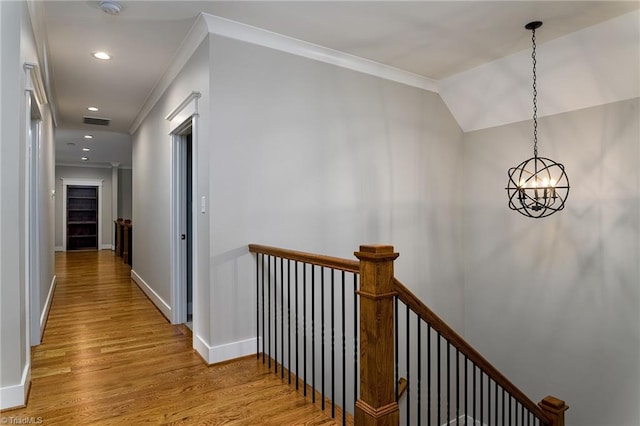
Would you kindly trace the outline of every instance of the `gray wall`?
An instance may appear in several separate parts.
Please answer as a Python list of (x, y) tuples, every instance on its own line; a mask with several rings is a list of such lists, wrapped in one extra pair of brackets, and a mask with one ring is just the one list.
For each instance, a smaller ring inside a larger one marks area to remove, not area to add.
[(461, 211), (458, 204), (459, 197), (462, 133), (437, 94), (289, 54), (221, 37), (211, 36), (211, 133), (209, 150), (211, 234), (211, 283), (212, 341), (216, 345), (254, 337), (253, 310), (253, 257), (242, 252), (252, 242), (351, 258), (361, 243), (392, 243), (400, 254), (396, 264), (396, 275), (456, 327), (462, 328), (462, 270)]
[(132, 169), (119, 169), (118, 174), (118, 210), (117, 217), (127, 219), (131, 219), (132, 215)]
[(571, 408), (568, 414), (568, 425), (638, 425), (640, 390), (640, 165), (639, 99), (626, 101), (539, 119), (539, 153), (564, 164), (571, 182), (571, 190), (565, 210), (545, 219), (533, 220), (508, 210), (506, 197), (507, 169), (532, 156), (532, 123), (525, 122), (465, 134), (465, 158), (466, 184), (464, 196), (465, 250), (465, 335), (483, 353), (534, 398), (552, 394), (567, 401)]
[[(201, 116), (208, 117), (207, 108), (209, 80), (209, 61), (208, 38), (199, 47), (132, 137), (133, 146), (132, 203), (132, 219), (135, 226), (133, 244), (133, 272), (138, 275), (170, 309), (172, 304), (171, 287), (171, 192), (171, 140), (169, 134), (169, 122), (164, 118), (171, 112), (193, 91), (199, 91), (203, 96), (199, 102)], [(202, 303), (201, 314), (194, 326), (204, 339), (208, 340), (209, 331), (207, 326), (209, 317), (208, 302), (208, 239), (203, 241), (204, 245), (199, 247), (201, 269), (195, 272), (195, 280), (204, 284), (198, 303)], [(198, 222), (194, 228), (194, 233), (200, 235), (208, 235), (208, 216), (198, 215)], [(209, 142), (207, 135), (208, 120), (201, 120), (199, 139), (204, 144)], [(196, 185), (202, 195), (208, 194), (208, 180), (200, 176), (196, 180)], [(206, 156), (199, 156), (197, 167), (206, 172)], [(170, 316), (165, 308), (165, 315)]]
[(102, 197), (102, 242), (103, 246), (112, 245), (114, 233), (113, 228), (112, 196), (112, 168), (83, 167), (63, 166), (57, 165), (55, 168), (56, 174), (55, 178), (56, 192), (57, 195), (55, 205), (55, 246), (59, 248), (63, 246), (63, 218), (63, 190), (62, 179), (86, 179), (103, 180)]
[[(38, 64), (38, 59), (26, 2), (0, 2), (0, 53), (2, 57), (2, 69), (0, 77), (0, 246), (0, 409), (24, 404), (30, 378), (29, 331), (27, 327), (27, 297), (25, 269), (29, 260), (25, 254), (26, 245), (27, 213), (25, 209), (26, 184), (25, 180), (26, 136), (25, 72), (22, 65), (26, 62)], [(53, 253), (52, 200), (54, 155), (51, 117), (47, 104), (41, 108), (42, 117), (39, 158), (40, 179), (38, 183), (39, 191), (37, 195), (40, 206), (36, 219), (40, 230), (39, 277), (32, 277), (31, 289), (37, 289), (41, 300), (35, 300), (36, 312), (32, 311), (32, 321), (39, 321), (54, 278)]]

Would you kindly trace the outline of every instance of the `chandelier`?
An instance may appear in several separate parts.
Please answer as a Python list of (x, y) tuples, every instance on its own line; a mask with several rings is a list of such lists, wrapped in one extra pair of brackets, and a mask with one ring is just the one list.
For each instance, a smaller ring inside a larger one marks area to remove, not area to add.
[(509, 180), (506, 188), (509, 199), (509, 207), (528, 217), (539, 218), (545, 217), (563, 209), (570, 189), (568, 178), (563, 165), (548, 158), (538, 156), (537, 142), (537, 91), (535, 30), (543, 25), (539, 20), (527, 24), (525, 28), (532, 31), (533, 89), (533, 126), (534, 156), (512, 168), (508, 172)]

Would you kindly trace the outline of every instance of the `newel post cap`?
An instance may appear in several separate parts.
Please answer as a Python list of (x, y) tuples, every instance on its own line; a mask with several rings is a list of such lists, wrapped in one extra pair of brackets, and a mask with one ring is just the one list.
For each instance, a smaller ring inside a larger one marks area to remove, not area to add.
[(363, 260), (375, 262), (383, 262), (395, 260), (399, 255), (399, 253), (394, 252), (394, 249), (392, 245), (372, 244), (368, 245), (361, 245), (360, 250), (353, 253), (358, 259)]

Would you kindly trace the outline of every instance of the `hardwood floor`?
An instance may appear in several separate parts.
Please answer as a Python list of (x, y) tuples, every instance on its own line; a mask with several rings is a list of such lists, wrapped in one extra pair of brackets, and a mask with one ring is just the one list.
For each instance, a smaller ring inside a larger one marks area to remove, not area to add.
[(190, 332), (183, 326), (173, 326), (163, 317), (130, 278), (130, 268), (110, 251), (56, 253), (57, 286), (42, 344), (32, 350), (32, 383), (27, 408), (1, 412), (2, 419), (11, 425), (30, 418), (32, 423), (41, 420), (43, 424), (85, 425), (90, 424), (106, 425), (144, 423), (153, 425), (170, 424), (249, 425), (329, 425), (342, 423), (320, 410), (252, 357), (209, 367), (193, 352)]

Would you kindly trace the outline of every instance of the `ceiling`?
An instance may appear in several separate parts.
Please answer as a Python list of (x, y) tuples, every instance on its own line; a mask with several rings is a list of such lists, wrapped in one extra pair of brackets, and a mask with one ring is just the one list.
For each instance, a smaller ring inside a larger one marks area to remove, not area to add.
[[(377, 62), (436, 80), (442, 80), (531, 47), (530, 33), (522, 27), (531, 20), (543, 20), (545, 26), (536, 33), (539, 45), (640, 8), (640, 1), (359, 1), (350, 2), (336, 1), (139, 1), (121, 0), (122, 10), (118, 15), (108, 15), (101, 10), (99, 1), (76, 1), (37, 1), (31, 4), (38, 38), (44, 40), (49, 68), (49, 84), (52, 89), (58, 124), (56, 135), (56, 155), (58, 164), (84, 163), (79, 159), (85, 154), (90, 159), (83, 164), (108, 165), (115, 162), (123, 166), (131, 166), (130, 127), (201, 12), (212, 14)], [(109, 118), (111, 122), (107, 128), (82, 123), (82, 116)], [(113, 58), (108, 61), (97, 61), (90, 54), (99, 50), (109, 51)], [(88, 105), (100, 107), (98, 112), (87, 112)], [(84, 134), (93, 134), (93, 139), (83, 139)], [(92, 150), (88, 153), (82, 151), (83, 146)]]

